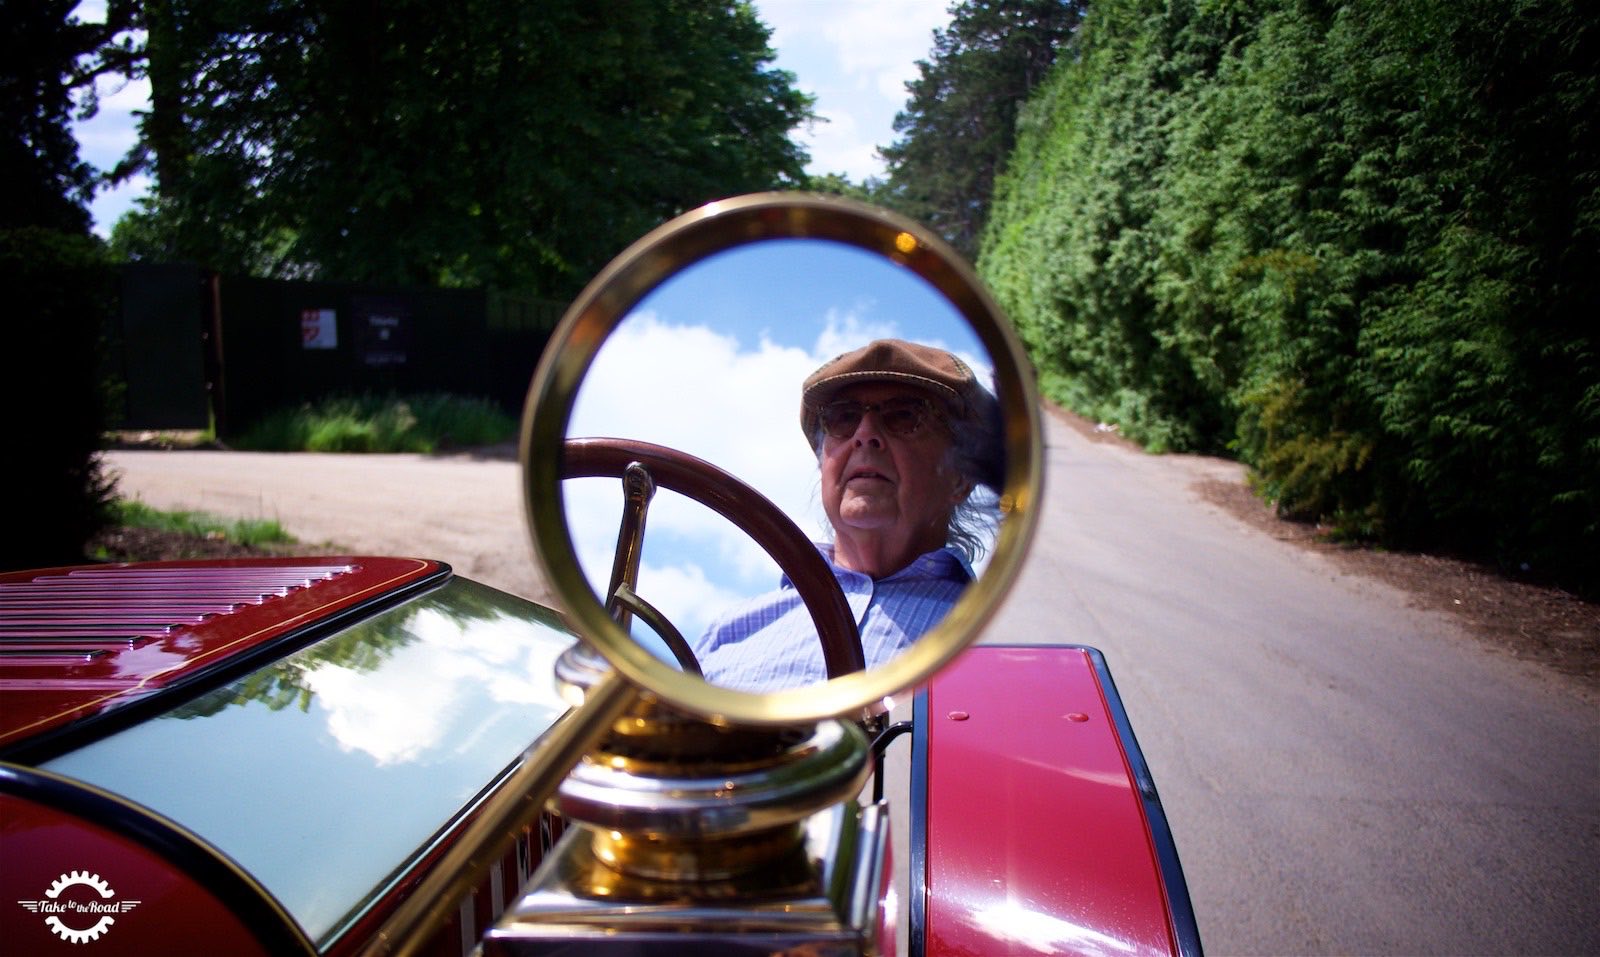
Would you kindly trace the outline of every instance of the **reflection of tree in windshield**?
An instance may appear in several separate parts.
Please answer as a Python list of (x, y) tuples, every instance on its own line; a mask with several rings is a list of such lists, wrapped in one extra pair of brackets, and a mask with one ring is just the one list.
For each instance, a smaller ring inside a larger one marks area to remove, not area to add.
[(413, 622), (421, 613), (432, 613), (463, 630), (474, 624), (505, 620), (533, 621), (565, 631), (563, 621), (552, 611), (465, 579), (453, 578), (442, 587), (347, 628), (334, 635), (172, 711), (172, 717), (185, 718), (212, 716), (230, 706), (258, 702), (275, 711), (293, 705), (303, 712), (308, 710), (315, 693), (306, 677), (319, 669), (333, 667), (364, 673), (376, 670), (399, 650), (419, 640)]
[(394, 650), (415, 640), (405, 623), (420, 610), (408, 605), (403, 608), (404, 618), (395, 618), (393, 612), (360, 624), (258, 671), (240, 681), (206, 695), (172, 712), (173, 717), (186, 718), (211, 716), (231, 705), (257, 701), (276, 711), (294, 704), (303, 712), (309, 708), (313, 694), (304, 677), (319, 667), (331, 665), (369, 673), (393, 655)]

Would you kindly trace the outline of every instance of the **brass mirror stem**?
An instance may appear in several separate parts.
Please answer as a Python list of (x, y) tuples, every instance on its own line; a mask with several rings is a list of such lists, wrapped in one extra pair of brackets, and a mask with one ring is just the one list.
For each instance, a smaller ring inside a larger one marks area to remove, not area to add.
[(445, 924), (462, 899), (476, 887), (514, 842), (524, 827), (535, 820), (561, 781), (638, 697), (636, 690), (614, 671), (606, 671), (588, 690), (582, 705), (568, 712), (529, 748), (507, 781), (488, 799), (427, 876), (386, 921), (362, 954), (369, 956), (417, 954)]
[[(614, 872), (638, 893), (649, 893), (641, 882), (664, 881), (680, 885), (724, 881), (773, 866), (799, 848), (802, 820), (859, 792), (866, 773), (866, 749), (858, 730), (838, 722), (792, 727), (718, 726), (654, 701), (641, 700), (622, 714), (608, 734), (561, 785), (553, 805), (591, 844), (593, 860)], [(609, 883), (613, 878), (594, 873), (585, 880)]]

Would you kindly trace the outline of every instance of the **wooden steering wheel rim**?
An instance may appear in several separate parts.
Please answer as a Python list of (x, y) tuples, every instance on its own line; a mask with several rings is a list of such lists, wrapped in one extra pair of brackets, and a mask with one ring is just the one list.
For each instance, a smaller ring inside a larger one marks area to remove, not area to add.
[(829, 679), (865, 669), (864, 652), (855, 618), (831, 570), (803, 531), (761, 493), (715, 465), (681, 451), (636, 440), (613, 438), (566, 439), (563, 448), (562, 477), (567, 479), (591, 477), (621, 478), (630, 464), (637, 462), (645, 467), (658, 487), (668, 488), (701, 503), (727, 519), (761, 546), (777, 563), (795, 587), (817, 627)]

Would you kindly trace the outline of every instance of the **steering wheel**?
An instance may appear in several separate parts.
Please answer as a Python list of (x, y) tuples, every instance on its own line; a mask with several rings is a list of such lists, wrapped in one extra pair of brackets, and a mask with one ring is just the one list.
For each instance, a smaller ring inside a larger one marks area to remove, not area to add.
[[(827, 673), (830, 678), (865, 669), (863, 648), (854, 616), (831, 570), (804, 533), (765, 496), (717, 466), (677, 450), (636, 440), (609, 438), (583, 438), (565, 440), (562, 473), (565, 479), (593, 477), (623, 478), (631, 465), (642, 465), (656, 485), (689, 497), (726, 518), (761, 546), (793, 583), (817, 627)], [(685, 642), (673, 649), (687, 669), (683, 654), (693, 660)]]

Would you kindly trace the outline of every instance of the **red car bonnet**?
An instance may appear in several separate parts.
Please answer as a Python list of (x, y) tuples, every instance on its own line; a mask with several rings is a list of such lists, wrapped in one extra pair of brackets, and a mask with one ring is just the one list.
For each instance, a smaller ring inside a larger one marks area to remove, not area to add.
[(336, 557), (116, 564), (0, 573), (0, 747), (10, 746), (77, 721), (120, 708), (236, 660), (253, 650), (446, 570), (440, 563), (425, 560), (342, 556)]

